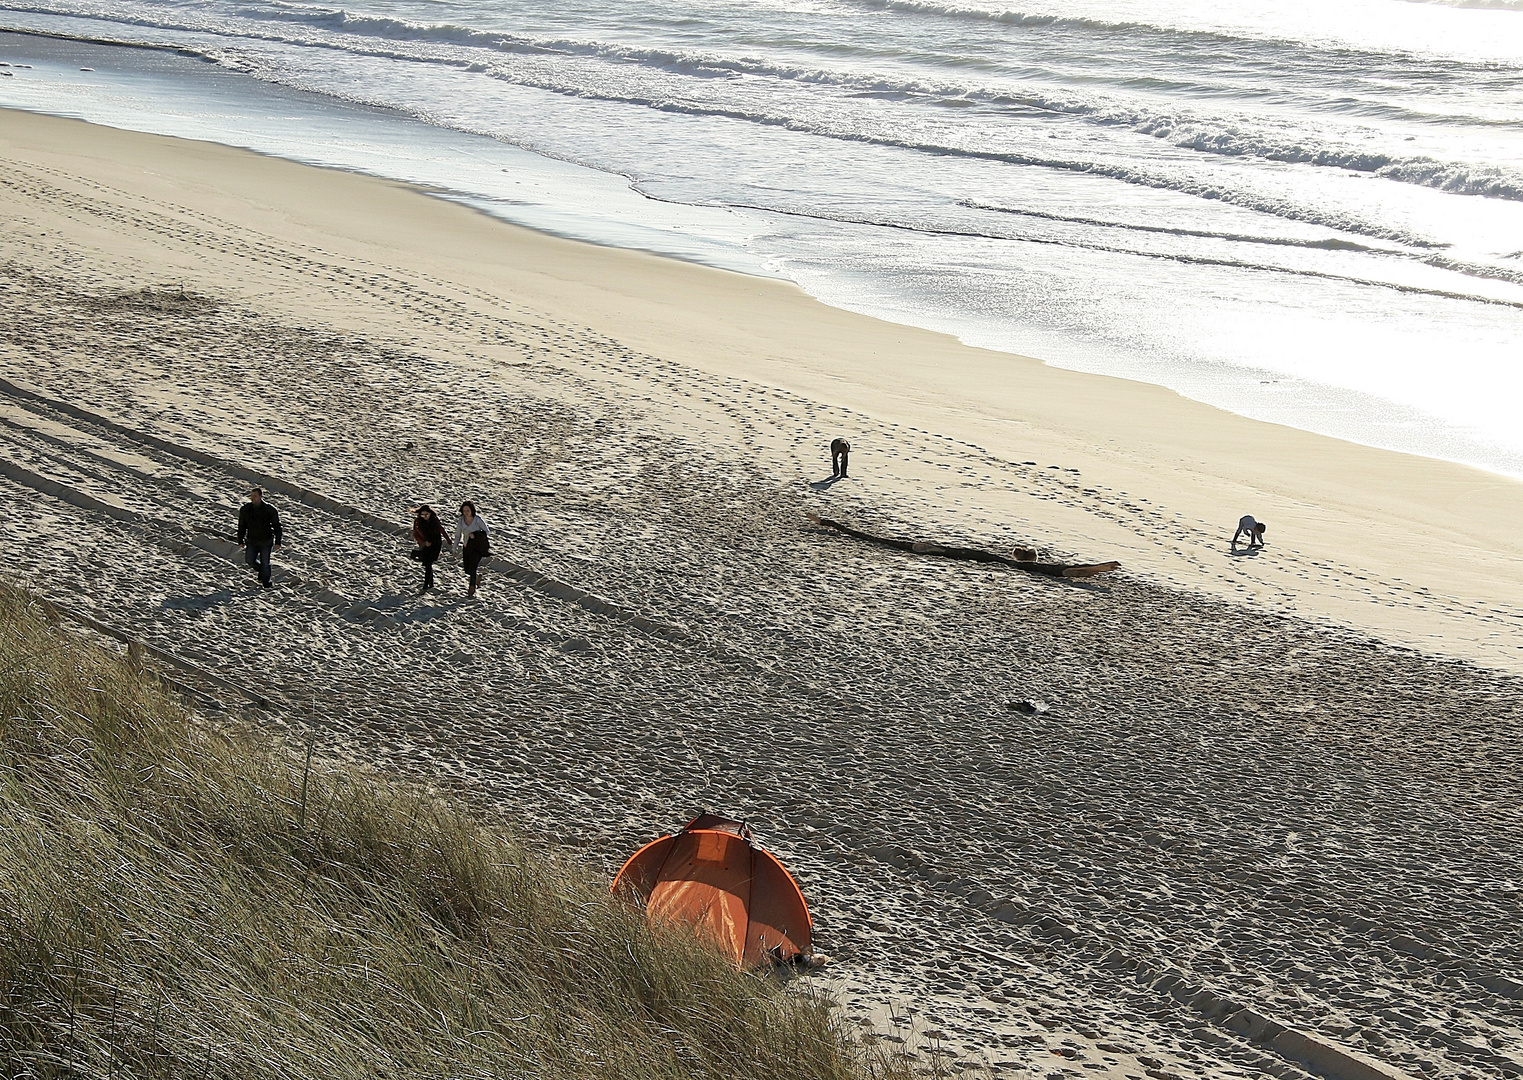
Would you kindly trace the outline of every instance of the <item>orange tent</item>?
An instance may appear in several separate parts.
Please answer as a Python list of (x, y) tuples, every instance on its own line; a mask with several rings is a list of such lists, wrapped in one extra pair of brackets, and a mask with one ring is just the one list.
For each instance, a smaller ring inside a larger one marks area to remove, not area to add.
[(812, 926), (807, 907), (796, 882), (775, 857), (752, 844), (750, 831), (742, 823), (705, 813), (692, 820), (678, 834), (661, 837), (638, 850), (621, 868), (611, 887), (644, 902), (651, 922), (672, 922), (691, 926), (740, 966), (747, 969), (804, 956), (810, 953)]

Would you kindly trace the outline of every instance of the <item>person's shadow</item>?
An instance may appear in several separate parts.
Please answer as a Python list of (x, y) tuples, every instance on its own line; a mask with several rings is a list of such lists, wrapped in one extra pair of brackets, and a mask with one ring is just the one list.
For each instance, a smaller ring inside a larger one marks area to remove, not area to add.
[(166, 597), (161, 603), (162, 609), (194, 612), (204, 612), (228, 602), (234, 597), (232, 591), (224, 589), (201, 595), (183, 595)]
[(819, 490), (824, 490), (829, 488), (840, 480), (846, 478), (840, 475), (834, 475), (830, 478), (809, 483), (809, 485), (812, 489)]
[(1256, 557), (1262, 552), (1263, 548), (1241, 548), (1233, 547), (1229, 549), (1229, 557), (1235, 558), (1244, 557)]

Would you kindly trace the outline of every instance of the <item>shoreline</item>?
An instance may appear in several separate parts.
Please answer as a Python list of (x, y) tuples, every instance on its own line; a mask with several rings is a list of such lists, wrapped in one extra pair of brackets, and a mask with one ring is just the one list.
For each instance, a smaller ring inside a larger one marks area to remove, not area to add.
[[(812, 299), (792, 284), (533, 232), (399, 183), (234, 149), (14, 111), (0, 113), (0, 130), (17, 167), (30, 159), (60, 173), (111, 179), (133, 196), (181, 200), (233, 214), (228, 224), (299, 243), (342, 244), (352, 258), (424, 268), (469, 303), (508, 303), (533, 317), (570, 315), (601, 335), (715, 380), (751, 380), (833, 409), (833, 429), (775, 429), (760, 450), (770, 471), (790, 482), (818, 479), (814, 442), (847, 433), (858, 447), (854, 498), (955, 536), (1013, 539), (1095, 560), (1118, 558), (1129, 574), (1266, 608), (1360, 628), (1393, 643), (1513, 671), (1523, 670), (1523, 648), (1514, 643), (1523, 619), (1523, 483), (1466, 466), (1379, 450), (1243, 418), (1147, 384), (1049, 367), (1037, 360), (966, 347), (950, 337), (856, 315)], [(229, 290), (278, 311), (294, 307), (255, 265), (233, 259), (225, 266), (197, 265), (187, 279), (206, 291)], [(670, 421), (722, 446), (739, 419), (732, 401), (683, 415), (662, 400)], [(1269, 522), (1268, 550), (1253, 559), (1230, 558), (1225, 541), (1244, 512)], [(324, 296), (320, 309), (338, 325), (376, 327), (376, 315), (358, 296)], [(640, 372), (603, 366), (595, 376), (639, 393)], [(106, 248), (155, 249), (125, 234), (106, 239)], [(470, 351), (473, 363), (524, 360), (486, 349)], [(405, 318), (387, 325), (405, 338), (423, 340)]]
[[(948, 321), (915, 290), (896, 290), (871, 271), (856, 285), (837, 274), (811, 275), (806, 245), (753, 247), (741, 237), (768, 230), (790, 212), (732, 207), (740, 233), (714, 217), (715, 209), (631, 191), (618, 168), (568, 164), (550, 149), (531, 151), (500, 142), (506, 157), (469, 144), (491, 137), (417, 120), (405, 109), (305, 91), (274, 82), (234, 89), (249, 77), (217, 67), (196, 75), (192, 63), (174, 79), (163, 78), (153, 65), (110, 61), (110, 49), (196, 51), (195, 46), (90, 39), (33, 29), (17, 32), (80, 49), (80, 62), (100, 65), (100, 85), (79, 87), (95, 106), (77, 110), (87, 121), (138, 130), (145, 115), (152, 131), (250, 148), (254, 152), (440, 191), (487, 214), (550, 235), (757, 275), (798, 279), (809, 294), (850, 312), (955, 336), (964, 343), (1017, 357), (1038, 356), (1053, 367), (1164, 386), (1181, 395), (1250, 418), (1324, 434), (1342, 442), (1474, 466), (1511, 479), (1523, 479), (1523, 464), (1510, 446), (1508, 425), (1479, 421), (1456, 401), (1485, 402), (1498, 395), (1458, 395), (1432, 415), (1422, 412), (1446, 393), (1414, 398), (1399, 378), (1389, 386), (1353, 377), (1334, 356), (1313, 371), (1293, 359), (1300, 352), (1288, 343), (1270, 353), (1243, 346), (1265, 336), (1243, 332), (1215, 337), (1225, 344), (1156, 358), (1145, 343), (1141, 353), (1116, 345), (1116, 336), (1053, 328), (1037, 316), (1016, 323), (984, 317), (970, 307)], [(228, 116), (226, 130), (188, 119), (177, 105), (184, 87), (211, 103), (212, 114)], [(42, 109), (75, 80), (67, 59), (28, 108)], [(286, 113), (295, 129), (316, 120), (319, 137), (293, 140), (260, 118)], [(362, 125), (345, 151), (347, 135), (325, 127), (330, 106)], [(1217, 325), (1218, 316), (1197, 306), (1174, 325)], [(148, 77), (125, 103), (113, 87), (125, 75)], [(499, 181), (499, 173), (518, 173), (538, 188), (526, 201), (517, 196), (532, 189)], [(1428, 368), (1397, 348), (1381, 366)], [(770, 274), (760, 265), (766, 258), (785, 260), (787, 275)], [(1364, 343), (1372, 361), (1381, 353), (1378, 334)], [(460, 163), (480, 157), (486, 169), (459, 171)], [(1401, 290), (1416, 286), (1374, 280), (1361, 283)], [(539, 163), (540, 169), (524, 168), (515, 153)], [(1045, 256), (1036, 251), (1033, 264), (1040, 271)], [(1194, 290), (1174, 289), (1176, 301)], [(545, 193), (565, 188), (571, 197)], [(1106, 287), (1106, 296), (1127, 290)]]

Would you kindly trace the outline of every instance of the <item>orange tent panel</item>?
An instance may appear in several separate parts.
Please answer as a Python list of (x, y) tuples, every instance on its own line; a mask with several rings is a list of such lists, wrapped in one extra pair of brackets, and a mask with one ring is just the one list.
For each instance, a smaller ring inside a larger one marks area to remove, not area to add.
[(646, 906), (652, 920), (690, 925), (738, 964), (743, 963), (751, 897), (752, 849), (743, 838), (723, 831), (684, 832), (676, 838)]
[(668, 834), (641, 847), (625, 864), (616, 876), (613, 887), (614, 891), (627, 890), (643, 902), (648, 899), (655, 886), (662, 867), (677, 837)]
[(809, 953), (812, 928), (806, 905), (795, 881), (772, 855), (754, 846), (742, 824), (703, 814), (674, 836), (663, 837), (637, 850), (614, 879), (613, 887), (645, 902), (650, 920), (689, 926), (739, 966), (749, 968)]
[(766, 851), (754, 850), (752, 900), (749, 910), (749, 922), (744, 952), (747, 957), (771, 957), (777, 960), (784, 960), (810, 952), (812, 929), (811, 920), (800, 889), (792, 877), (777, 859)]

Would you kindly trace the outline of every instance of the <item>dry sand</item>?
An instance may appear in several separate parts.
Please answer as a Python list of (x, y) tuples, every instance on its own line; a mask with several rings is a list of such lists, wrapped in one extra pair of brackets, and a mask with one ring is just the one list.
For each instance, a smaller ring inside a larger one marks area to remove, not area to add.
[[(612, 869), (635, 845), (704, 808), (746, 817), (802, 881), (843, 1007), (885, 1039), (912, 1028), (950, 1062), (1013, 1077), (1473, 1077), (1523, 1075), (1523, 783), (1520, 779), (1520, 485), (1473, 470), (1360, 448), (1226, 415), (1150, 387), (1069, 373), (825, 308), (786, 286), (519, 231), (399, 186), (201, 145), (0, 112), (0, 534), (16, 580), (269, 701), (263, 722), (293, 728), (315, 714), (326, 745), (467, 790)], [(808, 525), (807, 509), (882, 530), (1123, 561), (1122, 574), (1078, 584), (873, 548)], [(501, 557), (473, 602), (448, 562), (439, 595), (420, 599), (403, 526), (408, 505), (479, 502)], [(272, 593), (258, 591), (226, 536), (251, 479), (266, 478), (289, 531)], [(1272, 523), (1266, 552), (1233, 559), (1226, 539), (1244, 511)], [(829, 437), (853, 439), (852, 480), (825, 486)], [(185, 675), (232, 713), (242, 704), (230, 686)]]

